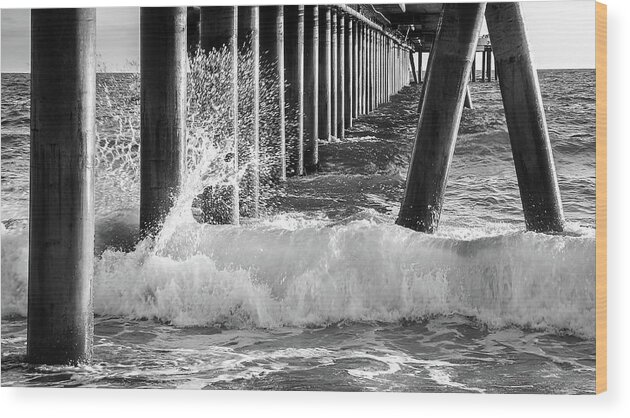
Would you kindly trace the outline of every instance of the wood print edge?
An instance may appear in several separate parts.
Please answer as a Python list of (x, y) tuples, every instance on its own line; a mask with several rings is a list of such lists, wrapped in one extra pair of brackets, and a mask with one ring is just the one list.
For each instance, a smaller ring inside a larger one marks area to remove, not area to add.
[(596, 380), (596, 394), (602, 393), (607, 390), (607, 5), (596, 1), (596, 114)]

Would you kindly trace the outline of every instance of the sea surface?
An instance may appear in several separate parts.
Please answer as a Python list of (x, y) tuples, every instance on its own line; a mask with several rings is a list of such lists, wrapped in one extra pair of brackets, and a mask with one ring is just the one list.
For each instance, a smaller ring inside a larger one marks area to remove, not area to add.
[[(431, 236), (395, 226), (418, 119), (417, 108), (420, 86), (412, 84), (370, 114), (356, 119), (343, 140), (320, 141), (321, 171), (315, 175), (289, 178), (286, 184), (263, 182), (264, 214), (258, 219), (243, 218), (241, 226), (200, 224), (195, 216), (194, 195), (220, 178), (212, 163), (190, 162), (186, 188), (156, 241), (138, 241), (138, 77), (134, 74), (99, 74), (97, 115), (98, 139), (96, 194), (97, 220), (94, 290), (95, 330), (93, 363), (87, 366), (33, 366), (25, 364), (28, 240), (29, 74), (2, 74), (2, 238), (2, 385), (131, 388), (194, 388), (213, 389), (593, 394), (595, 379), (595, 71), (591, 70), (551, 70), (538, 72), (567, 225), (566, 233), (554, 235), (526, 233), (498, 83), (470, 83), (474, 109), (464, 109), (438, 233)], [(189, 146), (205, 157), (204, 130), (189, 131)], [(270, 133), (262, 142), (273, 143), (275, 136)]]

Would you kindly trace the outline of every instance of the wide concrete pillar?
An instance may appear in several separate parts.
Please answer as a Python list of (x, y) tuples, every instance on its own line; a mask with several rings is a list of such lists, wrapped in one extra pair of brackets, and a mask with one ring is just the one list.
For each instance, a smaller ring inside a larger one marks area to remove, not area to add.
[(199, 46), (202, 51), (208, 52), (214, 49), (219, 50), (226, 48), (228, 55), (230, 74), (230, 82), (232, 91), (230, 104), (231, 108), (231, 125), (229, 133), (231, 140), (227, 141), (231, 149), (232, 161), (232, 175), (234, 179), (234, 184), (230, 185), (208, 188), (203, 191), (201, 207), (205, 222), (217, 224), (239, 224), (240, 220), (239, 187), (236, 177), (239, 170), (238, 149), (239, 125), (238, 127), (239, 112), (238, 105), (239, 101), (238, 88), (238, 8), (234, 6), (200, 7), (199, 40)]
[(319, 6), (305, 6), (305, 26), (304, 59), (305, 84), (304, 97), (304, 138), (305, 144), (304, 161), (305, 171), (309, 173), (315, 172), (319, 166), (318, 143), (318, 111), (319, 77), (318, 71), (319, 65)]
[(319, 24), (319, 80), (318, 89), (319, 93), (318, 102), (318, 133), (320, 139), (327, 140), (330, 138), (331, 130), (331, 10), (329, 6), (320, 6), (319, 11), (320, 15)]
[(424, 232), (432, 233), (437, 231), (448, 173), (454, 150), (472, 61), (483, 19), (485, 3), (444, 3), (441, 21), (433, 46), (432, 62), (421, 112), (402, 205), (396, 223), (405, 227)]
[(93, 319), (92, 304), (92, 290), (94, 251), (94, 189), (96, 66), (95, 9), (32, 9), (31, 14), (31, 121), (29, 231), (27, 362), (38, 364), (77, 364), (90, 361), (92, 353)]
[(178, 195), (185, 175), (186, 153), (186, 109), (187, 63), (186, 43), (187, 39), (185, 7), (158, 7), (154, 8), (141, 8), (140, 26), (141, 128), (140, 167), (141, 176), (140, 195), (140, 228), (143, 236), (156, 234)]
[(294, 141), (295, 139), (294, 149), (296, 154), (289, 159), (293, 162), (293, 172), (297, 175), (304, 175), (304, 6), (285, 6), (285, 73), (287, 84), (286, 95), (286, 99), (293, 108), (296, 109), (297, 124)]
[(513, 155), (527, 229), (539, 232), (562, 232), (564, 225), (564, 219), (561, 200), (539, 83), (536, 70), (533, 64), (525, 26), (523, 20), (520, 3), (507, 3), (487, 4), (486, 19), (496, 60), (496, 65), (501, 75), (499, 82), (502, 96)]

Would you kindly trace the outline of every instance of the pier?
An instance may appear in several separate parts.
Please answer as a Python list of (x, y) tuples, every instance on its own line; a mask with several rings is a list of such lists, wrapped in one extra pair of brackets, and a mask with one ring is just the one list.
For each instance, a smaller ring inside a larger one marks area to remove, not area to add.
[[(141, 8), (140, 36), (141, 128), (140, 234), (144, 239), (157, 235), (178, 194), (186, 168), (186, 136), (187, 68), (189, 56), (223, 48), (230, 54), (231, 101), (229, 149), (234, 176), (243, 168), (250, 195), (246, 205), (238, 181), (220, 190), (205, 190), (204, 209), (212, 223), (239, 224), (242, 217), (261, 217), (261, 116), (261, 66), (271, 66), (278, 79), (277, 104), (277, 137), (273, 138), (280, 154), (272, 176), (279, 186), (297, 176), (317, 176), (322, 163), (319, 151), (320, 142), (343, 141), (356, 119), (371, 113), (411, 83), (422, 84), (418, 100), (418, 125), (397, 225), (430, 234), (437, 231), (463, 108), (473, 106), (469, 82), (499, 82), (527, 230), (546, 233), (561, 232), (565, 223), (539, 84), (531, 56), (519, 3), (424, 3), (420, 4), (382, 4)], [(31, 177), (28, 333), (28, 361), (32, 363), (77, 364), (90, 361), (92, 340), (91, 284), (94, 254), (94, 222), (95, 70), (95, 9), (38, 9), (32, 11), (32, 36)], [(251, 138), (244, 138), (239, 125), (238, 58), (241, 50), (251, 53), (253, 95)], [(245, 140), (252, 142), (253, 157), (245, 168), (239, 160), (239, 145)], [(490, 35), (480, 33), (485, 18)]]

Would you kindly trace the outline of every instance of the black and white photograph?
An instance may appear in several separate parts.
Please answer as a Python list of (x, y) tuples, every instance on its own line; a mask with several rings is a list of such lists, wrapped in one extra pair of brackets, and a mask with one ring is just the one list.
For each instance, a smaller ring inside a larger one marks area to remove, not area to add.
[(470, 3), (242, 4), (105, 7), (55, 8), (2, 8), (1, 13), (1, 386), (12, 387), (283, 391), (541, 394), (595, 394), (606, 390), (605, 347), (605, 298), (605, 272), (596, 265), (606, 254), (605, 170), (605, 133), (600, 135), (600, 58), (596, 43), (605, 38), (606, 9), (590, 0)]

